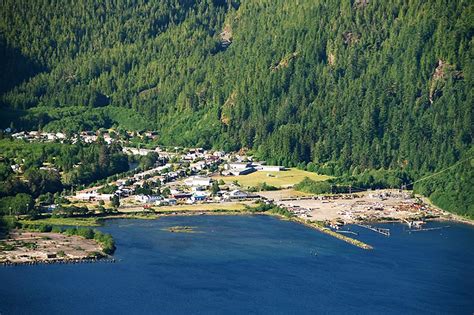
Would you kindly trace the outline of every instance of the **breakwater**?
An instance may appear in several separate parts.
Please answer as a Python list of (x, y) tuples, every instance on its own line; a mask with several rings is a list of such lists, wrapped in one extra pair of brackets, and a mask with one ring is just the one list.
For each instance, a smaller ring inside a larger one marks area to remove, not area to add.
[(294, 221), (302, 224), (311, 228), (313, 228), (321, 232), (329, 235), (350, 244), (355, 246), (366, 250), (370, 250), (374, 248), (373, 247), (363, 242), (347, 236), (341, 234), (333, 231), (323, 226), (316, 222), (308, 221), (298, 218), (296, 219), (291, 219), (291, 221)]
[(282, 215), (276, 214), (270, 214), (264, 213), (268, 215), (276, 216), (282, 219), (298, 223), (317, 230), (321, 232), (343, 241), (352, 245), (358, 247), (362, 249), (370, 250), (374, 248), (370, 245), (356, 239), (343, 235), (321, 225), (320, 223), (308, 220), (303, 219), (298, 217), (293, 217), (289, 218)]

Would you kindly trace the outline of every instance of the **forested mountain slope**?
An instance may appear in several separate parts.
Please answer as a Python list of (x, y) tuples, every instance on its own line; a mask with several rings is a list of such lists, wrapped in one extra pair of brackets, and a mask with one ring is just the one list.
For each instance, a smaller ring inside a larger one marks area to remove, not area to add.
[[(355, 168), (384, 168), (408, 170), (416, 177), (445, 168), (468, 156), (473, 134), (474, 5), (473, 1), (400, 1), (345, 1), (315, 0), (193, 1), (189, 0), (131, 1), (47, 1), (3, 0), (0, 15), (1, 67), (6, 69), (1, 78), (3, 126), (74, 130), (116, 125), (129, 129), (157, 129), (164, 144), (212, 146), (227, 149), (250, 148), (261, 157), (273, 162), (293, 165), (302, 161), (333, 165), (333, 172), (353, 172)], [(472, 167), (469, 161), (455, 169), (459, 172), (472, 175)], [(223, 45), (221, 33), (225, 28), (230, 43)], [(468, 176), (467, 184), (472, 183), (472, 176)]]

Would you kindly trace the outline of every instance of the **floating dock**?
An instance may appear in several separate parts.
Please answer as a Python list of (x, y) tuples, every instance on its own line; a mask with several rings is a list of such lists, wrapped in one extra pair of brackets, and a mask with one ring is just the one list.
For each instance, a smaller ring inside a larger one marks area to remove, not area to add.
[(370, 230), (381, 234), (388, 237), (389, 235), (390, 237), (390, 230), (388, 229), (375, 227), (373, 226), (360, 224), (356, 224), (357, 226), (365, 228)]

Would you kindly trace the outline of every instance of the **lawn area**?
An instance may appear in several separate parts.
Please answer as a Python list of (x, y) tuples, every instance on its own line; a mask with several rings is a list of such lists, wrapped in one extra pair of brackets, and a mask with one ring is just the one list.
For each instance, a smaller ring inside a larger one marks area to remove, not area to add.
[(97, 219), (92, 217), (84, 218), (57, 218), (49, 217), (51, 218), (47, 218), (35, 220), (21, 220), (21, 223), (28, 224), (36, 224), (53, 225), (76, 226), (100, 226), (100, 224), (97, 220)]
[(217, 210), (238, 211), (245, 210), (247, 206), (243, 203), (215, 203), (211, 204), (203, 204), (181, 205), (170, 206), (156, 207), (155, 210), (158, 211), (181, 211), (185, 210), (190, 211), (210, 211)]
[(289, 187), (294, 185), (302, 181), (306, 177), (316, 181), (322, 181), (331, 178), (330, 176), (317, 174), (317, 173), (310, 172), (293, 168), (285, 171), (258, 171), (247, 175), (231, 176), (219, 176), (214, 179), (223, 179), (227, 183), (231, 183), (236, 180), (241, 186), (246, 187), (252, 187), (264, 182), (268, 184), (279, 188), (284, 187)]
[[(201, 204), (181, 205), (167, 206), (156, 206), (152, 207), (154, 211), (161, 212), (168, 212), (191, 211), (215, 211), (219, 210), (232, 211), (241, 211), (246, 209), (246, 205), (249, 206), (253, 206), (253, 203), (249, 202), (248, 203), (242, 202), (229, 202), (227, 203), (223, 203)], [(135, 212), (144, 210), (141, 206), (136, 208), (128, 208), (120, 209), (120, 212), (125, 213)]]

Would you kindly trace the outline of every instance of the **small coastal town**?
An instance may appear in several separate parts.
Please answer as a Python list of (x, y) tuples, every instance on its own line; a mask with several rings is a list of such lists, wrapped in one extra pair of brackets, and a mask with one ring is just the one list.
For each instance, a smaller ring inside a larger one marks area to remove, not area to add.
[[(158, 145), (153, 149), (122, 146), (123, 153), (133, 156), (144, 156), (155, 153), (159, 158), (150, 169), (138, 171), (131, 175), (120, 178), (103, 185), (99, 185), (76, 191), (68, 198), (73, 202), (90, 206), (97, 205), (100, 201), (109, 202), (115, 195), (120, 198), (119, 212), (136, 212), (158, 210), (162, 207), (168, 210), (177, 205), (176, 210), (185, 209), (191, 205), (203, 204), (220, 205), (253, 204), (256, 200), (270, 202), (286, 208), (297, 216), (318, 221), (336, 221), (346, 224), (362, 221), (377, 221), (388, 219), (407, 221), (446, 214), (424, 204), (409, 191), (393, 190), (368, 191), (349, 194), (332, 194), (328, 196), (314, 196), (293, 190), (294, 181), (290, 178), (287, 182), (277, 180), (296, 170), (277, 165), (269, 165), (264, 161), (254, 161), (252, 156), (241, 153), (206, 150), (202, 148), (164, 148)], [(52, 133), (31, 131), (12, 134), (13, 138), (26, 140), (32, 142), (65, 141), (91, 143), (96, 141), (99, 137), (95, 132), (83, 132), (68, 137), (62, 133)], [(107, 144), (115, 143), (124, 144), (115, 132), (102, 132), (101, 136)], [(129, 136), (153, 139), (157, 136), (153, 132), (135, 133), (129, 132)], [(254, 186), (244, 185), (246, 176), (258, 178)], [(139, 193), (142, 187), (152, 187), (149, 194)], [(272, 189), (257, 189), (258, 184), (268, 184)], [(108, 186), (110, 193), (104, 193), (104, 186)], [(311, 176), (310, 172), (302, 171), (303, 175)], [(272, 183), (278, 181), (278, 185), (273, 187)], [(54, 209), (54, 204), (47, 208)]]
[[(124, 176), (113, 176), (104, 183), (68, 191), (63, 200), (68, 202), (62, 204), (41, 202), (42, 213), (39, 217), (62, 217), (71, 209), (82, 209), (76, 213), (72, 210), (72, 216), (99, 216), (106, 212), (109, 216), (145, 215), (149, 218), (174, 215), (236, 214), (259, 214), (255, 210), (262, 205), (275, 206), (285, 211), (295, 220), (363, 248), (372, 248), (344, 235), (344, 225), (394, 221), (407, 224), (409, 228), (422, 229), (426, 219), (452, 218), (449, 214), (425, 203), (409, 191), (397, 189), (370, 190), (347, 193), (320, 194), (316, 195), (296, 190), (294, 186), (306, 177), (318, 181), (326, 180), (331, 177), (302, 170), (276, 165), (270, 165), (263, 161), (256, 160), (244, 152), (227, 152), (197, 148), (166, 148), (159, 146), (152, 148), (131, 147), (113, 132), (104, 132), (99, 135), (92, 132), (85, 132), (75, 135), (32, 131), (12, 134), (13, 139), (31, 142), (74, 142), (93, 143), (103, 139), (107, 146), (116, 143), (122, 145), (123, 154), (136, 158), (154, 156), (154, 162), (146, 169), (137, 168), (136, 162)], [(92, 253), (101, 252), (99, 247), (91, 247), (89, 239), (82, 243), (78, 237), (70, 242), (77, 247), (67, 248), (67, 236), (55, 233), (52, 241), (45, 241), (40, 235), (17, 232), (10, 235), (11, 240), (4, 245), (17, 244), (16, 250), (0, 251), (0, 261), (12, 263), (25, 263), (33, 261), (60, 261), (57, 252), (73, 261), (87, 259)], [(40, 167), (50, 172), (58, 172), (53, 163)], [(34, 249), (23, 247), (25, 235), (29, 235), (29, 244), (34, 243)], [(128, 135), (153, 139), (153, 133)], [(14, 172), (21, 172), (22, 165), (16, 164), (11, 166)], [(92, 250), (73, 250), (88, 247)]]
[(0, 284), (0, 314), (380, 314), (474, 314), (474, 92), (474, 0), (444, 1), (412, 0), (408, 1), (222, 0), (109, 0), (101, 1), (1, 0), (0, 20)]

